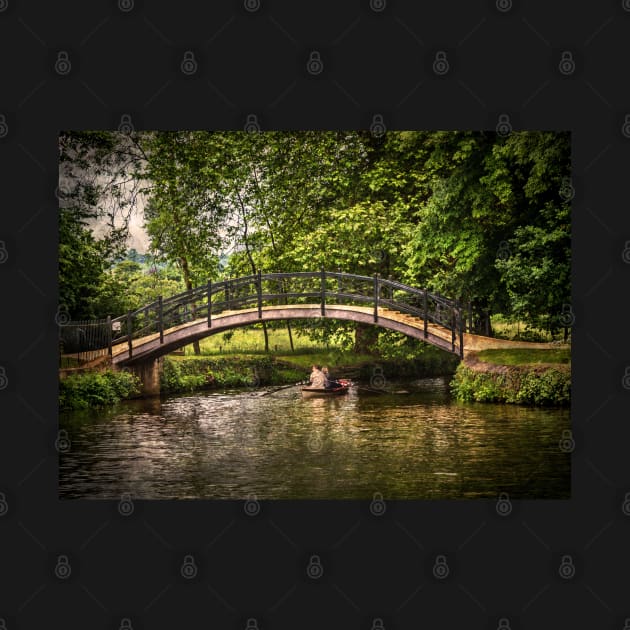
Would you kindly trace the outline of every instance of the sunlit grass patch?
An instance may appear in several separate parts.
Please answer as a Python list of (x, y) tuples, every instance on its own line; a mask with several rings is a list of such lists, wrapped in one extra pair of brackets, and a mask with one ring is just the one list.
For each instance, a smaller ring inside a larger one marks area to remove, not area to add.
[(539, 349), (520, 348), (506, 349), (490, 349), (481, 351), (477, 353), (478, 359), (485, 362), (503, 365), (553, 364), (569, 364), (571, 360), (570, 352), (570, 348), (566, 347), (561, 348)]

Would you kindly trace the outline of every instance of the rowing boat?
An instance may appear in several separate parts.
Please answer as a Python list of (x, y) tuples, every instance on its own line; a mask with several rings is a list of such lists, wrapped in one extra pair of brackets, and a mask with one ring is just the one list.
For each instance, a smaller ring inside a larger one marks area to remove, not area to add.
[(329, 395), (342, 394), (347, 393), (351, 385), (350, 381), (346, 379), (338, 379), (338, 381), (341, 385), (340, 387), (332, 388), (315, 388), (308, 386), (301, 387), (301, 391), (305, 394)]

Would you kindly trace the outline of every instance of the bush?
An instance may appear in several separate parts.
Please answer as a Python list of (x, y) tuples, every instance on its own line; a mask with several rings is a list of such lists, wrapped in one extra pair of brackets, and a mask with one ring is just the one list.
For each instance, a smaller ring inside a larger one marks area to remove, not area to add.
[(112, 404), (140, 393), (141, 380), (130, 372), (106, 370), (102, 372), (88, 372), (69, 376), (59, 382), (59, 410), (85, 409), (91, 407), (99, 407)]
[(176, 392), (189, 391), (211, 387), (249, 387), (287, 382), (282, 377), (297, 381), (302, 379), (305, 375), (294, 370), (287, 374), (279, 370), (270, 357), (266, 357), (244, 359), (236, 358), (227, 358), (188, 357), (182, 361), (165, 357), (161, 379), (161, 389), (165, 392)]
[(543, 406), (564, 406), (570, 404), (571, 384), (570, 371), (554, 368), (549, 368), (542, 371), (525, 368), (512, 367), (504, 373), (474, 370), (464, 365), (460, 364), (450, 385), (453, 394), (457, 400), (464, 402), (499, 402)]

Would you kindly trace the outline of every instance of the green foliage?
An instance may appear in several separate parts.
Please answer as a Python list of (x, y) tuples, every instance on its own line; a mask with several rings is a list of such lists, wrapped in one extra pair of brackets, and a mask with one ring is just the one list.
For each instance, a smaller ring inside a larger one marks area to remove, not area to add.
[(417, 165), (422, 170), (430, 192), (420, 204), (417, 214), (417, 225), (406, 248), (407, 280), (473, 304), (474, 309), (514, 315), (531, 325), (557, 330), (563, 303), (570, 303), (570, 219), (568, 202), (559, 195), (563, 184), (570, 175), (570, 148), (568, 135), (548, 132), (517, 132), (503, 139), (491, 133), (451, 132), (424, 133), (424, 150)]
[[(536, 328), (555, 334), (560, 330), (564, 305), (570, 303), (570, 205), (565, 190), (570, 177), (570, 134), (523, 131), (501, 137), (492, 132), (389, 132), (379, 139), (366, 132), (197, 132), (179, 131), (124, 135), (107, 132), (61, 134), (63, 189), (60, 226), (60, 292), (73, 317), (115, 315), (225, 273), (234, 277), (257, 271), (337, 270), (367, 275), (380, 273), (472, 304), (474, 324), (481, 333), (490, 314), (500, 313), (523, 322), (530, 338)], [(148, 194), (144, 219), (155, 257), (152, 274), (136, 251), (120, 260), (133, 194), (120, 184), (122, 174)], [(342, 322), (316, 321), (294, 325), (319, 342), (351, 347), (353, 334), (367, 340), (366, 330)], [(369, 345), (401, 355), (412, 350), (386, 336), (390, 343), (372, 340)], [(94, 220), (107, 227), (104, 237), (96, 238), (87, 223)]]
[(85, 227), (84, 222), (77, 218), (75, 214), (69, 211), (60, 210), (59, 219), (59, 301), (67, 310), (73, 319), (85, 319), (102, 316), (95, 304), (104, 283), (104, 275), (107, 264), (104, 257), (106, 253), (106, 246), (94, 238), (91, 231)]
[(73, 320), (107, 316), (100, 309), (99, 299), (105, 279), (104, 274), (112, 262), (123, 255), (131, 213), (141, 184), (136, 178), (142, 153), (137, 150), (136, 134), (128, 135), (112, 132), (100, 131), (96, 132), (62, 132), (59, 137), (59, 300), (68, 310)]
[(62, 411), (110, 405), (140, 393), (141, 380), (136, 376), (128, 372), (107, 370), (102, 372), (87, 372), (68, 376), (59, 382), (59, 407)]
[(451, 390), (456, 399), (463, 402), (499, 402), (543, 406), (565, 406), (570, 404), (571, 382), (570, 370), (552, 367), (542, 370), (534, 370), (530, 368), (512, 368), (504, 372), (477, 371), (460, 363), (451, 384)]
[(192, 357), (181, 360), (165, 357), (161, 379), (161, 389), (165, 392), (176, 392), (187, 391), (207, 387), (234, 387), (255, 386), (273, 383), (274, 366), (270, 357), (250, 358), (246, 359), (238, 358), (232, 358), (212, 359), (204, 357)]

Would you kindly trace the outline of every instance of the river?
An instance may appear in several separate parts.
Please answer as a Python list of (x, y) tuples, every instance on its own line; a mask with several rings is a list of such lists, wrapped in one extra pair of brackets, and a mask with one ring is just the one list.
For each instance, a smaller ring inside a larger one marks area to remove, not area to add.
[(71, 447), (60, 455), (60, 498), (120, 498), (126, 492), (136, 499), (370, 499), (378, 492), (386, 499), (437, 499), (494, 498), (504, 491), (513, 499), (570, 498), (570, 455), (558, 447), (564, 431), (570, 429), (570, 410), (455, 402), (450, 396), (446, 377), (392, 385), (410, 393), (365, 395), (352, 388), (347, 395), (304, 398), (297, 386), (275, 391), (263, 390), (207, 392), (125, 402), (105, 410), (60, 414), (60, 429), (67, 431)]

